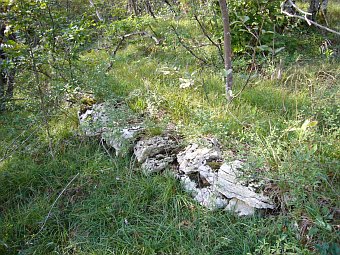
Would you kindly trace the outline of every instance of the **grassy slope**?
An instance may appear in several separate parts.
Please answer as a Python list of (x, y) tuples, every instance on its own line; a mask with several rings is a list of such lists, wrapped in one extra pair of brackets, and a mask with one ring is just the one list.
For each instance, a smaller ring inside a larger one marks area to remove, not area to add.
[[(309, 254), (304, 245), (312, 247), (316, 244), (331, 245), (339, 240), (334, 217), (334, 208), (338, 208), (339, 180), (338, 172), (339, 158), (339, 83), (339, 63), (320, 55), (312, 59), (302, 53), (297, 63), (291, 63), (305, 47), (302, 43), (297, 45), (296, 54), (283, 54), (281, 58), (290, 60), (286, 67), (283, 81), (270, 80), (270, 70), (275, 70), (275, 64), (267, 66), (260, 77), (253, 78), (244, 92), (230, 105), (225, 104), (220, 70), (208, 67), (194, 74), (200, 68), (195, 59), (178, 45), (174, 46), (174, 37), (168, 35), (165, 47), (161, 49), (146, 41), (141, 41), (121, 50), (114, 61), (112, 70), (106, 74), (109, 58), (104, 51), (93, 51), (84, 55), (80, 67), (80, 77), (84, 88), (93, 90), (102, 101), (117, 95), (124, 96), (135, 111), (142, 113), (154, 113), (151, 122), (163, 127), (169, 122), (175, 123), (188, 140), (196, 136), (213, 135), (218, 137), (230, 158), (246, 158), (256, 178), (271, 178), (273, 193), (281, 205), (281, 214), (265, 218), (257, 217), (240, 219), (223, 212), (210, 212), (200, 207), (182, 191), (180, 186), (169, 175), (144, 177), (130, 159), (111, 158), (97, 142), (87, 140), (77, 134), (77, 122), (75, 111), (71, 109), (57, 116), (51, 123), (54, 148), (56, 156), (54, 160), (50, 156), (45, 132), (34, 120), (34, 114), (18, 108), (0, 119), (0, 158), (8, 154), (8, 149), (15, 148), (10, 157), (0, 163), (0, 254), (134, 254), (289, 254)], [(43, 230), (39, 231), (42, 224), (58, 194), (77, 172), (79, 175), (57, 202)], [(195, 81), (193, 88), (179, 90), (179, 78), (190, 77)], [(293, 128), (300, 128), (303, 122), (309, 118), (317, 120), (319, 125), (302, 130), (288, 131)], [(241, 89), (245, 79), (242, 75), (236, 74), (235, 91)], [(318, 36), (311, 44), (314, 56), (321, 40)], [(166, 31), (167, 22), (159, 23), (159, 32)], [(189, 27), (192, 34), (198, 33), (198, 27)], [(207, 54), (213, 54), (213, 49), (206, 49)], [(308, 33), (304, 40), (309, 40)]]

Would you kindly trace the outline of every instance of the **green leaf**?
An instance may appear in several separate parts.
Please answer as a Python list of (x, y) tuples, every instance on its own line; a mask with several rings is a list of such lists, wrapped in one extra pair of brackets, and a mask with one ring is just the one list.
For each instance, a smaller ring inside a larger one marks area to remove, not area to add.
[(280, 48), (279, 48), (275, 50), (274, 49), (274, 54), (276, 54), (284, 50), (285, 48), (286, 47), (282, 47)]
[(270, 47), (267, 45), (263, 45), (256, 47), (262, 51), (271, 51), (272, 50), (271, 47)]

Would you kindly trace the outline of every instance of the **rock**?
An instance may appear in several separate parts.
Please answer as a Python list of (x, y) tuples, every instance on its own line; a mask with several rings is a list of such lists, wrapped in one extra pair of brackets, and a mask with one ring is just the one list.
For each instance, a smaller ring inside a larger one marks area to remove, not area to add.
[(79, 125), (81, 129), (84, 133), (85, 135), (90, 137), (92, 136), (96, 136), (100, 135), (104, 132), (109, 130), (109, 119), (106, 113), (105, 108), (105, 104), (96, 104), (87, 109), (84, 113), (78, 112)]
[(193, 198), (203, 206), (211, 210), (221, 209), (225, 208), (228, 204), (228, 200), (227, 200), (223, 198), (217, 193), (213, 191), (209, 188), (203, 188), (197, 190), (197, 195)]
[(114, 148), (117, 156), (120, 155), (124, 155), (129, 151), (132, 146), (134, 141), (144, 130), (142, 121), (124, 104), (116, 102), (104, 102), (106, 103), (96, 104), (92, 106), (84, 112), (78, 114), (79, 118), (80, 127), (84, 134), (89, 137), (96, 136), (100, 136), (109, 146)]
[(269, 197), (263, 195), (255, 192), (256, 191), (252, 187), (248, 187), (241, 184), (238, 179), (240, 172), (235, 167), (240, 166), (240, 162), (233, 162), (231, 163), (227, 163), (223, 164), (218, 172), (217, 180), (215, 185), (214, 185), (217, 191), (227, 198), (231, 199), (235, 198), (247, 204), (248, 206), (259, 209), (274, 209), (274, 204), (270, 201)]
[(225, 208), (225, 210), (234, 212), (240, 216), (252, 216), (255, 212), (255, 208), (250, 206), (244, 202), (235, 198), (234, 198), (230, 200), (228, 205)]
[(223, 198), (222, 196), (215, 192), (210, 188), (197, 188), (197, 186), (196, 182), (192, 181), (188, 176), (184, 175), (180, 176), (179, 177), (180, 181), (185, 191), (191, 194), (195, 200), (203, 206), (211, 210), (221, 209), (227, 206), (228, 204), (228, 200)]
[[(246, 216), (253, 215), (256, 209), (274, 209), (274, 205), (270, 198), (255, 190), (260, 188), (261, 184), (254, 179), (245, 178), (241, 178), (243, 174), (241, 170), (243, 162), (237, 160), (227, 163), (223, 163), (222, 154), (218, 141), (215, 139), (203, 139), (186, 147), (185, 150), (177, 154), (179, 147), (178, 141), (170, 135), (159, 135), (150, 138), (139, 140), (133, 148), (134, 153), (144, 173), (148, 174), (160, 172), (167, 168), (177, 160), (178, 162), (178, 172), (177, 176), (180, 180), (185, 190), (191, 194), (194, 199), (203, 206), (212, 210), (224, 208), (226, 210), (234, 212), (241, 216)], [(107, 144), (115, 149), (117, 155), (123, 155), (128, 152), (144, 130), (142, 121), (129, 109), (127, 105), (117, 102), (108, 102), (100, 104), (88, 105), (86, 109), (78, 114), (79, 118), (80, 127), (86, 136), (100, 136)]]
[(130, 126), (132, 127), (123, 128), (121, 132), (122, 134), (122, 138), (126, 139), (130, 139), (135, 137), (136, 135), (137, 134), (141, 132), (142, 131), (144, 131), (144, 128), (141, 126)]
[(179, 164), (179, 171), (188, 174), (196, 172), (208, 172), (213, 170), (207, 163), (207, 161), (221, 160), (221, 153), (219, 149), (215, 147), (210, 148), (206, 147), (201, 147), (196, 143), (190, 145), (182, 152), (177, 155), (177, 160)]
[(147, 158), (143, 164), (141, 166), (142, 170), (143, 168), (144, 173), (149, 174), (163, 171), (164, 170), (172, 164), (175, 158), (174, 156), (167, 156), (160, 154), (159, 154), (154, 157), (150, 158)]
[(210, 185), (214, 185), (217, 180), (217, 173), (216, 173), (210, 170), (212, 169), (200, 167), (199, 169), (199, 173), (200, 179), (204, 182), (206, 182), (210, 184)]
[(138, 141), (134, 148), (134, 153), (139, 163), (145, 162), (147, 158), (151, 158), (156, 155), (159, 154), (169, 155), (173, 155), (175, 150), (178, 148), (178, 142), (174, 139), (173, 139), (168, 136), (157, 136), (144, 140)]
[(185, 175), (181, 176), (177, 176), (180, 180), (185, 191), (195, 196), (198, 194), (198, 189), (195, 187), (198, 185), (187, 176)]

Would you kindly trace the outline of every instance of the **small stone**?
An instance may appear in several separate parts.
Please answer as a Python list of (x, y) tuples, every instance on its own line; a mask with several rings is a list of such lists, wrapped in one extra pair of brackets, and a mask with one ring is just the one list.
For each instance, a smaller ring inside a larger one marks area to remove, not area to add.
[(145, 129), (141, 126), (130, 126), (132, 127), (123, 128), (121, 132), (122, 132), (122, 138), (126, 139), (130, 139), (135, 137), (136, 135), (137, 134), (144, 130)]
[(195, 187), (198, 185), (187, 176), (185, 175), (182, 176), (179, 176), (180, 182), (182, 183), (183, 187), (186, 192), (190, 193), (195, 196), (198, 192), (198, 189)]
[(197, 189), (197, 195), (193, 198), (203, 206), (211, 210), (222, 209), (228, 205), (228, 200), (227, 200), (223, 198), (215, 192), (208, 188)]

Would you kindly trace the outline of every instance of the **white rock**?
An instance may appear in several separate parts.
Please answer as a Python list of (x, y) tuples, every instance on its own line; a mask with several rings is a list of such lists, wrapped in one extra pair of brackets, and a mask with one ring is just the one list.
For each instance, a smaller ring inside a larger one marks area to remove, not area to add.
[(199, 170), (200, 178), (204, 178), (209, 184), (213, 185), (217, 180), (217, 174), (212, 171), (208, 167), (204, 168), (205, 167), (200, 167)]
[(208, 148), (206, 147), (200, 148), (198, 144), (191, 144), (182, 152), (177, 155), (177, 159), (179, 164), (179, 171), (184, 173), (187, 174), (193, 173), (201, 171), (212, 171), (211, 167), (207, 165), (207, 160), (217, 160), (221, 159), (221, 153), (219, 149), (212, 147), (214, 148)]
[[(117, 105), (117, 103), (111, 102), (105, 102), (107, 103), (96, 104), (92, 106), (92, 109), (88, 109), (84, 114), (79, 115), (79, 119), (80, 127), (86, 136), (101, 136), (101, 139), (105, 141), (107, 145), (114, 148), (117, 156), (126, 154), (132, 146), (132, 143), (137, 136), (144, 130), (141, 123), (137, 124), (137, 120), (136, 116), (129, 116), (130, 111), (125, 104)], [(129, 117), (121, 117), (123, 116), (127, 116)], [(134, 123), (136, 124), (129, 124)]]
[(225, 210), (234, 212), (240, 216), (252, 216), (255, 212), (255, 208), (250, 206), (244, 202), (235, 198), (234, 198), (230, 200), (228, 205), (225, 208)]
[(135, 137), (136, 135), (137, 134), (144, 130), (144, 128), (140, 126), (130, 126), (132, 127), (123, 128), (121, 132), (122, 132), (122, 137), (125, 139), (130, 139)]
[(187, 176), (185, 175), (183, 176), (179, 176), (180, 181), (182, 184), (185, 191), (195, 196), (197, 195), (198, 191), (199, 190), (195, 187), (198, 185)]
[(159, 154), (152, 158), (147, 158), (143, 164), (141, 166), (142, 170), (143, 168), (144, 173), (148, 174), (153, 173), (160, 172), (165, 169), (174, 161), (174, 157), (172, 156), (166, 156)]
[(167, 136), (156, 136), (149, 139), (145, 140), (138, 141), (134, 148), (134, 153), (138, 161), (139, 162), (143, 162), (148, 158), (150, 158), (154, 156), (154, 155), (161, 154), (169, 155), (173, 154), (173, 150), (174, 150), (178, 147), (178, 143), (174, 140)]
[(269, 197), (263, 195), (255, 192), (253, 188), (242, 185), (238, 180), (238, 176), (240, 173), (234, 166), (236, 165), (232, 163), (224, 163), (221, 167), (218, 173), (216, 184), (214, 185), (216, 190), (226, 197), (230, 199), (235, 198), (242, 201), (248, 205), (255, 208), (262, 209), (273, 209), (274, 207), (273, 203), (270, 201)]
[(203, 206), (207, 208), (212, 210), (221, 209), (227, 206), (228, 204), (228, 200), (225, 199), (220, 196), (220, 195), (208, 188), (197, 189), (197, 195), (193, 198)]

